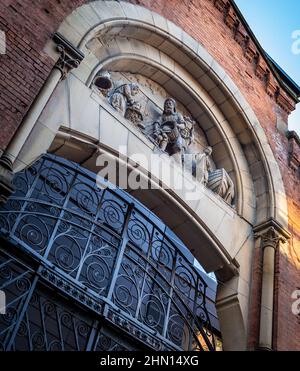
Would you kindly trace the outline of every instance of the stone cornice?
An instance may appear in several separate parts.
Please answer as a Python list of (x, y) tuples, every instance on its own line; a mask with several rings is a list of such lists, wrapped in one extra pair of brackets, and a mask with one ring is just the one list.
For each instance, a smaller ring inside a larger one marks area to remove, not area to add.
[(232, 31), (232, 35), (235, 41), (240, 45), (243, 50), (245, 58), (253, 65), (253, 72), (262, 82), (265, 86), (266, 93), (273, 99), (275, 100), (279, 107), (289, 114), (295, 109), (295, 105), (299, 100), (299, 96), (300, 92), (297, 93), (286, 84), (279, 75), (274, 66), (262, 48), (233, 0), (210, 0), (215, 7), (222, 13), (224, 22)]

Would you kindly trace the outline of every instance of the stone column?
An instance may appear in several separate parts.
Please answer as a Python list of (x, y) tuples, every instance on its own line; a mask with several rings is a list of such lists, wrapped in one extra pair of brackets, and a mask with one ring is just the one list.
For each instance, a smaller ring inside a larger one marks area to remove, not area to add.
[(274, 315), (274, 290), (275, 268), (275, 256), (280, 242), (285, 242), (290, 236), (289, 232), (285, 231), (276, 221), (272, 220), (255, 228), (255, 237), (260, 239), (260, 245), (263, 250), (262, 273), (261, 306), (260, 304), (260, 323), (258, 349), (269, 351), (273, 350), (273, 337)]
[(14, 191), (13, 180), (13, 168), (19, 154), (25, 142), (29, 135), (56, 87), (61, 80), (65, 79), (67, 75), (73, 68), (77, 68), (83, 59), (84, 58), (84, 54), (65, 39), (62, 35), (55, 33), (53, 36), (53, 40), (56, 45), (56, 50), (59, 54), (59, 58), (41, 90), (33, 103), (24, 119), (10, 143), (0, 159), (0, 204), (5, 202)]

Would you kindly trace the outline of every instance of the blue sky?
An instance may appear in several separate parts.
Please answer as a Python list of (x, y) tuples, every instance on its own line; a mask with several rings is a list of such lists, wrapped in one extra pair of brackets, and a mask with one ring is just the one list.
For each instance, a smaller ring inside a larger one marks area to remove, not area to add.
[[(300, 86), (300, 54), (292, 54), (292, 48), (293, 42), (292, 33), (298, 29), (300, 34), (300, 0), (235, 0), (246, 20), (262, 46), (269, 54), (295, 82)], [(289, 119), (289, 129), (297, 131), (300, 135), (300, 102), (295, 112), (293, 112)]]

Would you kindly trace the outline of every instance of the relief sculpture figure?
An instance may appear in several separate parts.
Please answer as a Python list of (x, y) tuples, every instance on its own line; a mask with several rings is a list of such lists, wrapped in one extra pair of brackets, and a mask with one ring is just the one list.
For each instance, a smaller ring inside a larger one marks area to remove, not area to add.
[(107, 71), (100, 71), (95, 77), (93, 81), (93, 84), (97, 89), (100, 94), (105, 97), (108, 97), (110, 92), (113, 87), (113, 81), (112, 81), (110, 73)]
[(140, 109), (139, 105), (138, 104), (135, 100), (136, 95), (139, 93), (140, 89), (138, 85), (138, 84), (133, 83), (131, 84), (125, 84), (117, 88), (113, 93), (110, 98), (110, 103), (115, 110), (119, 112), (125, 117), (127, 109), (129, 108), (133, 108), (136, 110)]
[(141, 112), (142, 108), (140, 103), (138, 102), (134, 102), (133, 104), (127, 107), (125, 114), (125, 118), (127, 119), (138, 126), (142, 128), (143, 126), (142, 121), (143, 123), (143, 115)]
[(197, 181), (206, 186), (207, 186), (209, 177), (209, 173), (213, 170), (209, 159), (212, 153), (212, 147), (208, 147), (204, 149), (203, 153), (199, 153), (195, 154), (196, 170), (196, 175), (195, 173), (196, 179)]
[(212, 153), (212, 147), (208, 147), (204, 149), (203, 153), (199, 153), (195, 155), (196, 169), (196, 179), (202, 184), (206, 186), (225, 200), (229, 204), (231, 205), (233, 201), (235, 193), (234, 188), (234, 184), (232, 180), (228, 174), (225, 169), (213, 169), (209, 160)]
[(167, 98), (164, 103), (164, 109), (162, 114), (159, 118), (153, 125), (153, 132), (152, 136), (155, 141), (160, 149), (167, 152), (171, 155), (178, 153), (182, 153), (186, 150), (187, 146), (191, 144), (193, 137), (193, 130), (194, 122), (191, 120), (183, 117), (176, 109), (176, 101), (171, 98)]
[(183, 146), (183, 141), (179, 129), (184, 129), (185, 125), (184, 120), (182, 115), (176, 111), (176, 102), (171, 98), (167, 98), (164, 103), (164, 108), (163, 112), (158, 121), (154, 123), (155, 130), (159, 133), (158, 138), (158, 144), (160, 148), (165, 152), (169, 146), (168, 151), (171, 154), (177, 153), (181, 151)]
[(184, 115), (185, 127), (185, 128), (180, 130), (182, 138), (184, 139), (184, 149), (187, 150), (194, 140), (194, 131), (195, 121), (190, 118), (191, 117), (185, 116)]

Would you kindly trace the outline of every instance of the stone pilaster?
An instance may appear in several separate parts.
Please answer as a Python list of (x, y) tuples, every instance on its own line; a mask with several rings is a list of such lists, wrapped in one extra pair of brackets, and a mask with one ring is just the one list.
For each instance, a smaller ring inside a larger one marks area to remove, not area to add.
[(285, 243), (290, 236), (289, 232), (287, 231), (279, 224), (275, 220), (271, 219), (268, 222), (261, 224), (255, 228), (255, 238), (260, 240), (260, 246), (263, 250), (263, 260), (262, 265), (263, 267), (262, 274), (261, 302), (260, 307), (260, 324), (258, 350), (262, 350), (269, 351), (273, 350), (273, 338), (274, 316), (274, 291), (275, 269), (275, 255), (281, 243)]

